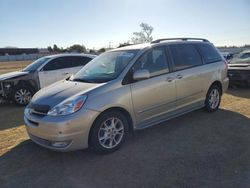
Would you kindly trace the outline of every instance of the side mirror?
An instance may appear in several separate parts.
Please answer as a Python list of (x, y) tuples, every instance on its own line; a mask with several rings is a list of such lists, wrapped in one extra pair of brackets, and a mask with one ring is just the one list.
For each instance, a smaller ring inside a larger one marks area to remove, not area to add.
[(146, 69), (142, 69), (135, 71), (133, 74), (133, 79), (136, 81), (144, 80), (150, 78), (150, 74), (148, 70)]

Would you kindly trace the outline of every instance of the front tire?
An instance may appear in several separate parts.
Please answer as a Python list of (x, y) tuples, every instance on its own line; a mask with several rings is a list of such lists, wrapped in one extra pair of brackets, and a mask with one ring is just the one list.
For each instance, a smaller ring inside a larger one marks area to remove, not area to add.
[(122, 113), (118, 111), (112, 110), (113, 111), (109, 111), (105, 112), (98, 117), (93, 126), (90, 133), (90, 145), (91, 149), (98, 153), (104, 154), (107, 153), (113, 152), (120, 148), (121, 146), (124, 142), (127, 136), (128, 132), (128, 122), (126, 117)]
[(14, 103), (20, 106), (26, 106), (30, 101), (34, 93), (32, 89), (26, 86), (18, 86), (15, 88), (14, 89), (12, 93), (12, 97), (11, 97)]
[(205, 104), (205, 110), (208, 112), (213, 112), (217, 111), (220, 105), (221, 99), (221, 95), (222, 93), (220, 87), (217, 85), (212, 85), (209, 89), (206, 97)]

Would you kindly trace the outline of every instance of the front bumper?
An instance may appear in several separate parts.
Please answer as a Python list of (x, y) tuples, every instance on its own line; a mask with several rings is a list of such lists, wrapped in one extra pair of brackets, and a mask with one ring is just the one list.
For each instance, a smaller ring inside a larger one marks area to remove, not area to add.
[(44, 116), (36, 115), (32, 114), (28, 108), (26, 108), (24, 114), (24, 119), (29, 137), (36, 143), (44, 147), (55, 150), (60, 151), (69, 151), (87, 148), (88, 146), (88, 138), (90, 129), (94, 121), (99, 114), (99, 112), (91, 110), (83, 109), (74, 114), (63, 116), (59, 116), (55, 117), (51, 116)]
[(250, 70), (247, 70), (231, 69), (229, 70), (228, 71), (228, 75), (230, 82), (230, 84), (243, 85), (250, 85)]

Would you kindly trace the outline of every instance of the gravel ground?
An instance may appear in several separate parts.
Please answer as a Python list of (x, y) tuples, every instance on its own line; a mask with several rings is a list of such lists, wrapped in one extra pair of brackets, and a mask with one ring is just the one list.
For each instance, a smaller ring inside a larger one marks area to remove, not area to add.
[(250, 97), (250, 89), (243, 89), (239, 90), (231, 90), (223, 96), (221, 107), (216, 113), (209, 114), (201, 110), (196, 111), (147, 129), (136, 132), (130, 135), (128, 140), (121, 149), (114, 153), (107, 155), (97, 155), (88, 150), (77, 151), (66, 153), (59, 153), (48, 150), (36, 145), (29, 140), (22, 125), (23, 108), (19, 108), (11, 105), (1, 105), (0, 111), (0, 187), (76, 187), (178, 187), (183, 188), (196, 187), (227, 188), (234, 187), (247, 188), (250, 184)]

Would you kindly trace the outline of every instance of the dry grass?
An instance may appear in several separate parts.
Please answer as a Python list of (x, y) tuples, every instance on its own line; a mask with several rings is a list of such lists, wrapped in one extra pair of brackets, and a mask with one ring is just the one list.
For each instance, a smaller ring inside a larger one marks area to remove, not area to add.
[(28, 138), (24, 125), (20, 125), (20, 126), (12, 128), (6, 130), (0, 131), (0, 138), (1, 142), (0, 151), (0, 156), (13, 148), (20, 143), (28, 139)]
[(25, 131), (25, 127), (23, 125), (23, 112), (24, 108), (15, 106), (10, 104), (5, 104), (0, 106), (0, 155), (8, 151), (20, 143), (28, 138)]
[(234, 111), (239, 113), (250, 118), (250, 89), (240, 89), (238, 90), (228, 90), (227, 94), (224, 95), (221, 102), (221, 108), (228, 110)]
[(24, 68), (29, 64), (33, 62), (31, 61), (11, 61), (7, 62), (0, 62), (0, 74), (2, 74), (14, 71), (20, 70)]

